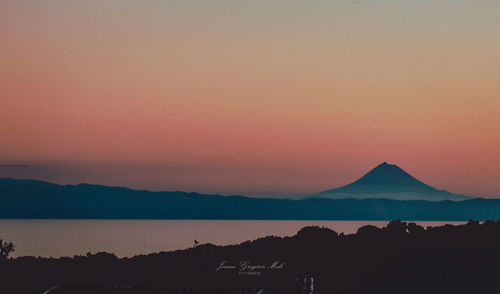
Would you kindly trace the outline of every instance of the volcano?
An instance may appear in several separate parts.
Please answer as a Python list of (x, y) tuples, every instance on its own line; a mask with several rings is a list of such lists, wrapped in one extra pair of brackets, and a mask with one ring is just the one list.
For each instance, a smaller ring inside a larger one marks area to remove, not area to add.
[(381, 198), (400, 200), (421, 200), (432, 201), (453, 200), (457, 201), (469, 199), (470, 197), (464, 195), (456, 194), (443, 190), (439, 190), (420, 181), (396, 165), (385, 162), (374, 168), (358, 180), (345, 186), (321, 192), (310, 196), (325, 198), (336, 199), (353, 198), (358, 199)]

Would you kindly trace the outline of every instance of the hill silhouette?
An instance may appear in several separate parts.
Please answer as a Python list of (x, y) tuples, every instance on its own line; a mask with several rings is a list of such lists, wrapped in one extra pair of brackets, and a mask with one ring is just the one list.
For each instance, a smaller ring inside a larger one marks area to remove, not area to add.
[(0, 179), (0, 218), (7, 219), (180, 219), (253, 219), (280, 220), (386, 220), (395, 219), (418, 220), (437, 220), (500, 219), (500, 199), (485, 199), (477, 198), (461, 201), (402, 201), (386, 199), (333, 199), (311, 198), (298, 200), (269, 198), (254, 198), (239, 196), (227, 196), (180, 192), (154, 192), (143, 190), (134, 190), (126, 188), (84, 184), (76, 185), (59, 185), (32, 180)]
[(465, 200), (471, 198), (463, 195), (454, 194), (444, 190), (439, 190), (418, 180), (402, 169), (398, 166), (384, 162), (373, 169), (356, 181), (347, 185), (337, 188), (321, 192), (313, 196), (335, 199), (350, 198), (362, 199), (373, 198), (382, 198), (400, 200), (425, 200), (430, 201), (453, 200)]
[[(459, 226), (448, 225), (424, 228), (414, 223), (391, 221), (387, 226), (380, 228), (368, 225), (360, 228), (356, 234), (344, 235), (326, 228), (305, 227), (292, 237), (278, 237), (270, 236), (236, 245), (222, 246), (203, 244), (190, 249), (136, 256), (131, 258), (118, 258), (110, 253), (100, 253), (54, 259), (50, 258), (20, 257), (0, 263), (0, 293), (39, 293), (56, 286), (49, 294), (68, 293), (89, 294), (106, 293), (111, 294), (182, 293), (259, 293), (241, 289), (275, 289), (264, 293), (297, 293), (297, 283), (307, 277), (314, 278), (314, 294), (354, 293), (500, 293), (500, 285), (497, 281), (500, 274), (500, 221), (472, 222)], [(244, 260), (256, 268), (243, 270), (240, 264)], [(222, 262), (235, 267), (218, 270)], [(283, 265), (270, 268), (276, 262)], [(241, 274), (254, 271), (259, 274)], [(257, 265), (267, 265), (263, 269)]]

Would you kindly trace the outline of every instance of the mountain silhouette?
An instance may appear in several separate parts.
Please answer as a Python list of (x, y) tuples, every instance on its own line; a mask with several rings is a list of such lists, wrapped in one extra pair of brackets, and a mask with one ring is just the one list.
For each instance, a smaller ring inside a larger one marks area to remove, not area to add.
[[(85, 184), (73, 185), (59, 185), (40, 181), (0, 178), (0, 219), (207, 219), (290, 220), (386, 220), (395, 219), (418, 220), (437, 220), (500, 219), (500, 199), (469, 198), (462, 201), (449, 201), (449, 199), (460, 199), (465, 196), (456, 195), (445, 191), (431, 190), (427, 193), (422, 192), (374, 193), (339, 193), (331, 192), (304, 199), (264, 198), (212, 195), (175, 191), (155, 192), (144, 190), (135, 190), (127, 188)], [(373, 175), (363, 181), (369, 183)], [(399, 197), (401, 200), (389, 199)], [(425, 197), (430, 200), (421, 201)], [(443, 198), (447, 200), (436, 201)]]
[(342, 198), (354, 198), (358, 199), (377, 198), (383, 198), (399, 200), (426, 200), (430, 201), (453, 200), (464, 200), (470, 198), (463, 195), (454, 194), (444, 190), (439, 190), (418, 180), (396, 165), (383, 162), (356, 181), (347, 185), (337, 188), (321, 192), (313, 196), (339, 199)]

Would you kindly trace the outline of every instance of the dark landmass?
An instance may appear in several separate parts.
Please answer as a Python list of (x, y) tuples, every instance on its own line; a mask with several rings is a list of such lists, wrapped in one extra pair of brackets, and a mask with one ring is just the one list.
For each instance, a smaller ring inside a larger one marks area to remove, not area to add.
[[(313, 277), (315, 293), (500, 293), (500, 221), (488, 221), (481, 223), (470, 221), (466, 225), (432, 227), (424, 228), (412, 223), (392, 221), (385, 227), (363, 226), (356, 234), (348, 235), (339, 234), (329, 229), (316, 227), (304, 227), (295, 236), (281, 238), (272, 236), (229, 246), (218, 246), (206, 244), (184, 250), (137, 256), (130, 258), (120, 258), (108, 253), (101, 253), (55, 259), (51, 258), (20, 257), (0, 263), (0, 293), (41, 293), (57, 285), (49, 294), (70, 293), (82, 294), (191, 293), (259, 293), (260, 289), (265, 289), (263, 293), (298, 293), (297, 285), (305, 277)], [(265, 268), (243, 269), (238, 264), (246, 260), (252, 265), (265, 265)], [(218, 270), (222, 262), (236, 267)]]
[(356, 181), (347, 185), (337, 188), (321, 192), (310, 196), (325, 198), (336, 199), (354, 198), (357, 199), (383, 198), (397, 200), (417, 200), (434, 201), (451, 200), (458, 201), (470, 199), (468, 196), (452, 193), (445, 190), (439, 190), (416, 179), (398, 166), (384, 162), (376, 167)]
[(149, 286), (119, 286), (85, 285), (63, 284), (58, 284), (48, 290), (50, 292), (42, 294), (125, 294), (181, 294), (185, 293), (194, 294), (280, 294), (282, 293), (274, 289), (260, 288), (252, 289), (230, 288), (201, 288), (179, 287)]
[(23, 180), (0, 178), (0, 219), (202, 219), (305, 220), (389, 220), (394, 219), (417, 220), (461, 220), (476, 219), (480, 220), (493, 219), (500, 219), (500, 199), (485, 199), (477, 198), (461, 201), (417, 201), (402, 201), (386, 199), (332, 199), (312, 198), (297, 200), (269, 198), (254, 198), (239, 196), (226, 196), (179, 192), (154, 192), (143, 190), (134, 190), (126, 188), (84, 184), (76, 185), (59, 185), (33, 180)]

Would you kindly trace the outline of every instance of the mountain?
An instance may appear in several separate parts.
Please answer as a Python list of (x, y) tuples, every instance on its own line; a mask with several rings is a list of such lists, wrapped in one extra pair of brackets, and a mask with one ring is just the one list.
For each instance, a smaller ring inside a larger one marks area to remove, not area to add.
[(0, 219), (215, 219), (282, 220), (390, 220), (394, 219), (417, 220), (470, 220), (500, 219), (500, 199), (485, 199), (477, 198), (460, 201), (402, 201), (387, 199), (329, 199), (311, 198), (298, 200), (270, 198), (253, 198), (241, 196), (226, 196), (181, 192), (154, 192), (143, 190), (135, 190), (122, 187), (114, 187), (84, 184), (74, 185), (60, 185), (33, 180), (24, 180), (0, 178)]
[(309, 196), (334, 199), (354, 198), (357, 199), (382, 198), (400, 200), (423, 200), (432, 201), (453, 200), (458, 201), (471, 198), (463, 195), (454, 194), (444, 190), (439, 190), (424, 183), (418, 180), (396, 165), (390, 164), (384, 162), (374, 168), (358, 180), (350, 184), (338, 188), (325, 191)]

